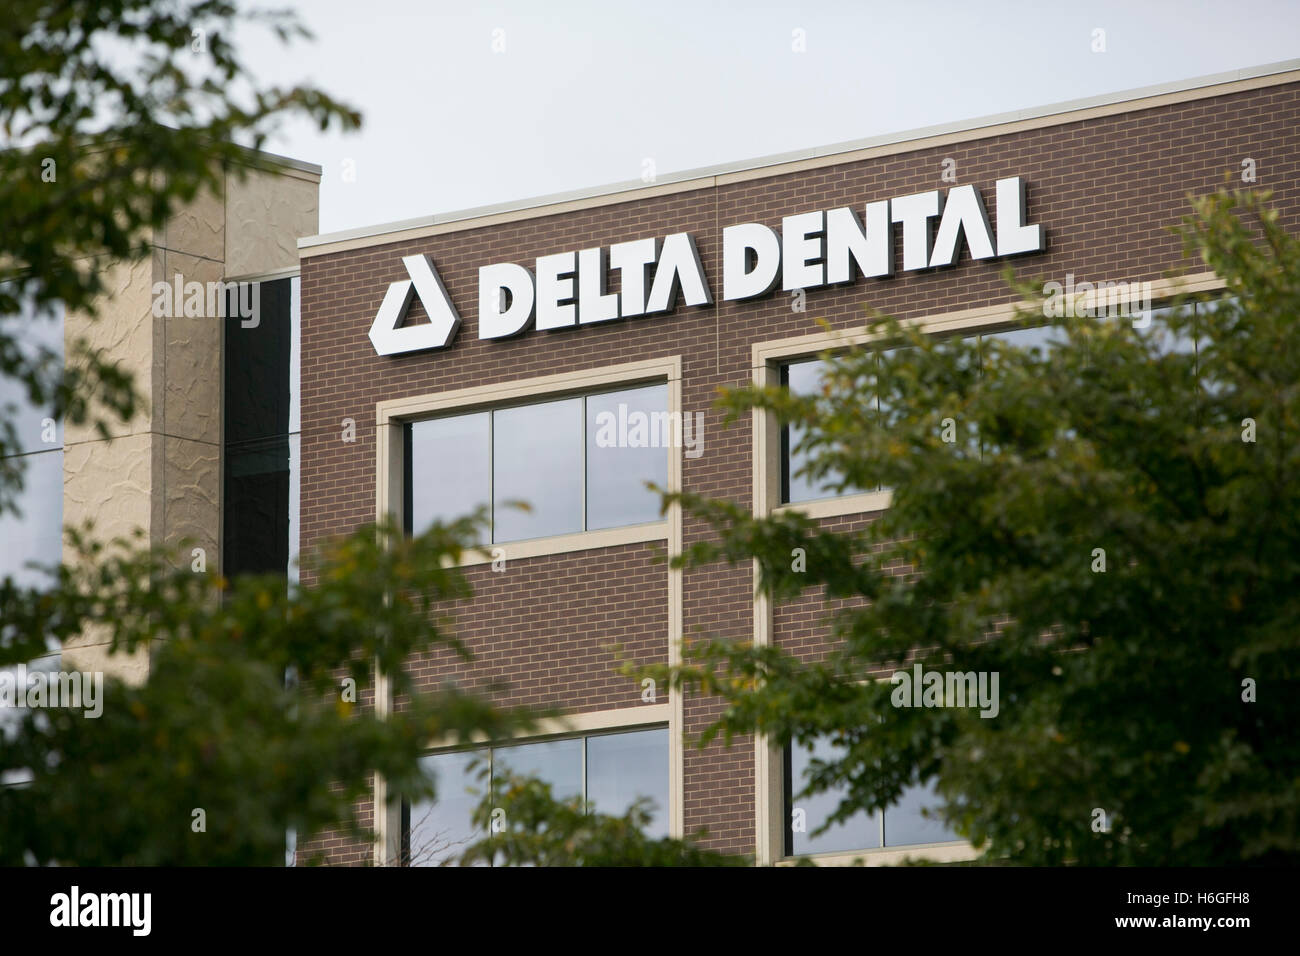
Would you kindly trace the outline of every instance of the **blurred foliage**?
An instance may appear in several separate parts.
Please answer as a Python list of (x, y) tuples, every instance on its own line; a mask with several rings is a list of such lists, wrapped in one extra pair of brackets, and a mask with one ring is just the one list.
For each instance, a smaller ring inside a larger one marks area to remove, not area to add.
[[(312, 559), (313, 587), (290, 590), (280, 576), (223, 578), (174, 568), (174, 556), (117, 544), (106, 546), (74, 532), (75, 560), (59, 570), (57, 585), (37, 592), (0, 588), (0, 619), (8, 636), (26, 640), (6, 640), (0, 664), (29, 659), (38, 643), (85, 633), (111, 641), (113, 652), (152, 651), (148, 676), (138, 685), (106, 680), (102, 716), (88, 720), (80, 709), (52, 708), (27, 711), (14, 734), (0, 738), (0, 771), (27, 770), (33, 777), (27, 786), (0, 788), (0, 864), (166, 865), (266, 865), (283, 863), (287, 829), (306, 835), (333, 827), (361, 840), (371, 838), (354, 813), (354, 802), (368, 795), (373, 771), (384, 774), (390, 788), (415, 800), (434, 796), (418, 764), (430, 740), (503, 739), (532, 726), (528, 715), (494, 706), (449, 684), (418, 694), (401, 662), (438, 646), (469, 655), (439, 624), (435, 604), (469, 596), (456, 563), (479, 531), (481, 514), (410, 538), (391, 528), (366, 528), (330, 543)], [(375, 713), (367, 692), (376, 665), (389, 674), (393, 695), (409, 695), (409, 705), (383, 718)], [(206, 816), (204, 833), (191, 829), (196, 808)]]
[[(304, 834), (335, 826), (363, 836), (352, 809), (376, 770), (412, 796), (431, 792), (416, 763), (429, 738), (442, 735), (508, 735), (525, 723), (453, 688), (415, 697), (410, 708), (383, 721), (364, 703), (375, 665), (390, 669), (395, 693), (411, 690), (400, 662), (437, 644), (461, 649), (429, 615), (433, 602), (467, 595), (463, 580), (449, 567), (476, 532), (471, 517), (407, 542), (389, 529), (363, 529), (317, 555), (316, 587), (290, 593), (282, 577), (227, 582), (134, 541), (103, 544), (87, 529), (71, 534), (72, 562), (38, 590), (0, 580), (0, 665), (28, 661), (79, 635), (109, 641), (115, 651), (149, 651), (149, 676), (135, 687), (109, 679), (99, 719), (59, 707), (26, 714), (0, 738), (0, 771), (28, 771), (30, 785), (0, 788), (0, 864), (280, 863), (289, 826)], [(150, 255), (156, 231), (202, 191), (221, 195), (226, 182), (268, 164), (256, 151), (279, 123), (292, 116), (349, 130), (360, 123), (356, 112), (313, 87), (261, 88), (252, 81), (233, 38), (237, 29), (266, 28), (286, 42), (308, 36), (290, 13), (243, 11), (225, 0), (11, 0), (0, 29), (0, 375), (21, 383), (30, 401), (66, 421), (107, 427), (140, 411), (142, 398), (118, 361), (81, 342), (69, 342), (67, 358), (28, 346), (26, 322), (47, 322), (58, 308), (94, 317), (112, 270)], [(22, 476), (10, 406), (0, 413), (0, 509), (13, 506)], [(204, 833), (192, 828), (199, 808), (206, 816)]]
[[(222, 196), (226, 176), (241, 177), (268, 162), (254, 152), (286, 117), (306, 118), (321, 128), (356, 128), (360, 114), (312, 86), (261, 87), (253, 83), (233, 39), (236, 29), (269, 29), (284, 43), (309, 36), (292, 14), (281, 11), (242, 12), (232, 0), (9, 0), (0, 19), (0, 314), (0, 375), (23, 383), (34, 405), (52, 407), (55, 418), (105, 427), (108, 420), (128, 420), (143, 401), (119, 362), (83, 340), (68, 342), (66, 364), (52, 351), (23, 347), (22, 312), (36, 312), (45, 323), (54, 309), (93, 315), (106, 290), (108, 269), (150, 255), (155, 231), (202, 191)], [(0, 408), (0, 511), (13, 505), (22, 474), (9, 454), (18, 446), (10, 409)]]
[[(1298, 431), (1300, 248), (1259, 193), (1219, 194), (1200, 200), (1183, 227), (1188, 250), (1225, 279), (1231, 299), (1215, 310), (1176, 309), (1164, 326), (1141, 331), (1125, 321), (1057, 320), (1063, 342), (1049, 352), (932, 336), (881, 317), (870, 328), (897, 351), (857, 348), (830, 357), (826, 391), (803, 399), (776, 389), (736, 389), (723, 399), (735, 416), (759, 407), (806, 428), (811, 479), (840, 475), (841, 488), (891, 486), (893, 506), (859, 532), (827, 532), (794, 510), (755, 520), (744, 507), (691, 495), (669, 496), (713, 525), (717, 537), (694, 543), (678, 564), (758, 561), (761, 588), (782, 602), (810, 593), (851, 602), (830, 616), (836, 650), (821, 664), (802, 665), (778, 649), (707, 640), (688, 646), (686, 664), (644, 673), (723, 697), (727, 708), (704, 738), (763, 732), (780, 744), (827, 735), (848, 749), (844, 760), (818, 763), (808, 790), (848, 789), (835, 818), (892, 804), (910, 783), (936, 781), (945, 819), (993, 860), (1032, 864), (1219, 864), (1295, 862), (1300, 853), (1300, 694), (1295, 693), (1300, 620)], [(469, 596), (454, 563), (476, 537), (481, 514), (407, 540), (393, 528), (367, 528), (327, 545), (312, 558), (312, 587), (289, 590), (282, 578), (225, 579), (176, 567), (174, 556), (73, 533), (74, 560), (38, 591), (0, 582), (0, 665), (33, 659), (54, 642), (93, 632), (121, 651), (150, 650), (151, 670), (138, 685), (108, 680), (102, 718), (56, 707), (29, 714), (0, 741), (0, 771), (28, 770), (30, 785), (0, 788), (0, 864), (279, 864), (286, 834), (337, 827), (366, 839), (354, 809), (376, 771), (412, 800), (433, 795), (418, 763), (430, 740), (504, 739), (531, 726), (529, 718), (448, 686), (417, 695), (401, 663), (438, 645), (466, 654), (433, 613), (436, 603)], [(0, 371), (68, 422), (129, 420), (142, 401), (114, 359), (73, 342), (66, 362), (21, 348), (23, 307), (93, 313), (109, 266), (149, 255), (151, 237), (183, 204), (264, 162), (235, 141), (257, 148), (286, 115), (352, 128), (358, 115), (315, 88), (255, 89), (230, 38), (237, 19), (259, 20), (286, 40), (305, 34), (288, 14), (243, 15), (225, 0), (12, 0), (0, 31)], [(586, 813), (536, 782), (516, 781), (478, 812), (482, 828), (500, 808), (507, 826), (469, 849), (465, 861), (596, 865), (741, 863), (683, 842), (642, 837), (644, 806), (618, 817)], [(891, 707), (891, 685), (862, 680), (872, 666), (908, 661), (933, 669), (999, 673), (1000, 715), (982, 720), (974, 709)], [(364, 698), (376, 666), (411, 706), (381, 719)], [(0, 509), (18, 489), (14, 430), (0, 421)], [(1021, 323), (1041, 323), (1041, 287), (1012, 282), (1027, 303)], [(1168, 332), (1201, 339), (1196, 355), (1169, 349)], [(1111, 820), (1107, 833), (1091, 829), (1096, 807)], [(1257, 702), (1242, 701), (1244, 679), (1257, 681)], [(1107, 571), (1092, 571), (1095, 548), (1106, 549)], [(1257, 441), (1242, 441), (1244, 418), (1255, 420)], [(345, 700), (343, 680), (356, 681), (359, 703)], [(807, 552), (806, 572), (791, 567), (797, 548)], [(943, 441), (945, 418), (956, 424), (957, 441)]]
[(580, 797), (561, 801), (553, 796), (550, 785), (534, 779), (512, 775), (497, 783), (495, 795), (490, 794), (476, 807), (472, 822), (485, 836), (473, 843), (454, 861), (459, 865), (510, 865), (609, 867), (632, 866), (743, 866), (751, 862), (746, 858), (707, 850), (688, 840), (650, 837), (644, 833), (653, 816), (646, 801), (636, 801), (622, 816), (584, 811)]
[[(831, 821), (892, 804), (913, 782), (936, 782), (944, 820), (992, 859), (1028, 864), (1265, 864), (1300, 860), (1300, 685), (1300, 243), (1283, 229), (1266, 193), (1218, 193), (1198, 200), (1181, 228), (1187, 251), (1224, 279), (1229, 297), (1210, 310), (1183, 296), (1163, 324), (1116, 318), (1056, 318), (1059, 346), (1027, 349), (992, 340), (930, 336), (887, 318), (872, 319), (873, 345), (830, 354), (823, 393), (804, 397), (758, 386), (730, 391), (722, 399), (734, 418), (762, 408), (806, 429), (807, 476), (840, 489), (892, 487), (892, 506), (859, 532), (830, 532), (793, 510), (756, 520), (745, 505), (688, 495), (667, 496), (710, 523), (717, 535), (689, 546), (678, 565), (758, 561), (761, 589), (779, 603), (810, 595), (843, 603), (826, 610), (834, 649), (824, 662), (806, 667), (780, 649), (704, 639), (687, 647), (684, 666), (636, 672), (723, 697), (726, 710), (702, 740), (761, 732), (780, 745), (826, 736), (846, 748), (844, 759), (814, 762), (805, 795), (836, 787), (847, 793)], [(917, 663), (929, 670), (999, 673), (1000, 714), (987, 720), (974, 708), (895, 708), (891, 682), (863, 680), (872, 669)], [(1007, 277), (1024, 301), (1017, 324), (1042, 325), (1048, 312), (1040, 284), (1019, 283)], [(1199, 338), (1199, 350), (1174, 350), (1174, 337)], [(1094, 809), (1106, 813), (1107, 831), (1093, 831)], [(1257, 702), (1243, 701), (1246, 679), (1256, 681)], [(1094, 572), (1095, 548), (1105, 551), (1106, 572)], [(1255, 422), (1256, 441), (1243, 441), (1247, 417)], [(806, 553), (806, 571), (796, 570), (796, 548)]]

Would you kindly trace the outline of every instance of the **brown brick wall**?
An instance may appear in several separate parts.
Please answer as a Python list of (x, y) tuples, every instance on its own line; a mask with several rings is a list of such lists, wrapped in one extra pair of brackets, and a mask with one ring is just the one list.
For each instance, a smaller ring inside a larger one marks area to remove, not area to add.
[(509, 692), (491, 694), (492, 699), (514, 706), (562, 709), (568, 711), (636, 707), (642, 704), (640, 682), (616, 672), (621, 659), (640, 665), (667, 662), (667, 579), (663, 564), (654, 564), (651, 544), (637, 544), (541, 558), (508, 560), (504, 571), (494, 572), (489, 565), (467, 569), (466, 577), (474, 591), (474, 599), (444, 608), (457, 634), (474, 657), (468, 665), (447, 648), (416, 658), (409, 664), (418, 688), (432, 688), (449, 677), (463, 688), (478, 690), (489, 684), (509, 684)]
[[(717, 387), (747, 382), (752, 342), (819, 332), (820, 318), (841, 329), (861, 323), (867, 305), (906, 318), (1010, 301), (1000, 274), (1005, 261), (973, 263), (965, 251), (955, 268), (808, 291), (804, 313), (792, 312), (788, 294), (637, 319), (495, 341), (477, 339), (477, 268), (495, 261), (531, 263), (540, 255), (683, 231), (692, 232), (716, 300), (721, 298), (721, 229), (752, 220), (779, 227), (782, 215), (872, 201), (940, 187), (941, 160), (954, 159), (959, 183), (976, 183), (991, 208), (995, 179), (1018, 174), (1028, 181), (1028, 220), (1046, 227), (1048, 250), (1014, 261), (1018, 275), (1059, 279), (1132, 281), (1158, 279), (1182, 262), (1180, 241), (1165, 229), (1187, 212), (1185, 196), (1212, 190), (1248, 155), (1258, 163), (1259, 187), (1273, 189), (1286, 228), (1300, 231), (1300, 84), (1290, 84), (761, 179), (305, 259), (302, 268), (303, 545), (374, 519), (376, 401), (671, 355), (682, 356), (684, 412), (706, 411), (704, 456), (682, 462), (687, 489), (749, 502), (751, 438), (747, 421), (724, 431), (712, 405)], [(662, 659), (666, 652), (665, 571), (638, 546), (515, 562), (506, 574), (471, 570), (479, 601), (455, 611), (457, 634), (479, 652), (484, 674), (512, 681), (511, 703), (559, 702), (576, 711), (638, 704), (629, 682), (608, 672), (604, 644), (620, 642), (639, 660)], [(366, 334), (389, 282), (406, 278), (401, 255), (430, 253), (464, 322), (455, 342), (446, 351), (385, 358), (374, 355)], [(753, 758), (749, 741), (730, 749), (685, 750), (685, 829), (709, 828), (712, 846), (753, 851)], [(685, 574), (682, 633), (749, 637), (753, 630), (750, 570), (708, 567)], [(818, 610), (805, 603), (775, 612), (776, 638), (802, 653), (817, 655)], [(686, 731), (697, 732), (717, 711), (709, 701), (686, 701)], [(447, 660), (412, 663), (430, 682), (453, 671)], [(356, 421), (357, 441), (346, 445), (338, 437), (344, 417)], [(688, 520), (683, 528), (687, 544), (704, 531)]]

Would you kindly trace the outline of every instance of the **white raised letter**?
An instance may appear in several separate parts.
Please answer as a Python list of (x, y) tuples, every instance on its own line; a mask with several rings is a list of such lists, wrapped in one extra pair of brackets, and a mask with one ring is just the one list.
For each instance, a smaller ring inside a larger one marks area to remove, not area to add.
[(538, 257), (536, 261), (536, 329), (541, 330), (551, 330), (569, 327), (576, 324), (575, 285), (574, 274), (576, 270), (574, 252), (567, 252)]
[(677, 291), (680, 287), (687, 306), (711, 305), (712, 298), (703, 274), (703, 270), (693, 238), (687, 233), (677, 233), (665, 237), (646, 307), (647, 314), (673, 311), (676, 306)]
[(783, 289), (787, 291), (820, 287), (825, 284), (825, 218), (823, 212), (816, 211), (784, 217), (781, 231), (783, 243)]
[[(759, 297), (767, 294), (774, 288), (780, 271), (781, 247), (779, 236), (773, 229), (758, 223), (747, 223), (723, 228), (723, 274), (724, 300), (739, 300)], [(749, 270), (749, 258), (751, 250), (755, 255), (754, 269)]]
[(601, 247), (581, 250), (578, 254), (578, 320), (580, 324), (594, 323), (619, 318), (619, 295), (615, 293), (605, 294), (605, 252)]
[(865, 208), (865, 230), (852, 209), (845, 207), (832, 209), (827, 212), (826, 229), (826, 282), (833, 285), (851, 282), (854, 277), (851, 259), (866, 278), (892, 275), (893, 269), (892, 231), (890, 217), (890, 201), (884, 200), (867, 204)]
[(660, 244), (658, 238), (649, 238), (611, 245), (609, 252), (610, 267), (619, 270), (621, 281), (620, 316), (625, 317), (643, 316), (646, 311), (646, 268), (658, 259)]
[[(479, 271), (479, 339), (488, 339), (512, 336), (525, 330), (533, 317), (535, 296), (533, 276), (524, 266), (506, 262), (481, 267)], [(509, 304), (503, 301), (503, 293), (509, 293)]]
[(893, 199), (891, 208), (892, 220), (903, 225), (903, 269), (909, 271), (925, 269), (930, 265), (930, 219), (939, 215), (942, 208), (942, 195), (936, 190)]
[(1042, 251), (1045, 247), (1045, 237), (1041, 224), (1028, 225), (1024, 224), (1025, 210), (1025, 185), (1021, 176), (997, 180), (996, 186), (997, 234), (998, 255), (1003, 256)]
[(957, 242), (959, 231), (964, 234), (973, 259), (978, 260), (994, 257), (993, 238), (986, 211), (979, 193), (973, 185), (961, 185), (949, 190), (939, 227), (935, 238), (933, 255), (930, 260), (930, 267), (951, 266), (956, 262), (958, 255)]

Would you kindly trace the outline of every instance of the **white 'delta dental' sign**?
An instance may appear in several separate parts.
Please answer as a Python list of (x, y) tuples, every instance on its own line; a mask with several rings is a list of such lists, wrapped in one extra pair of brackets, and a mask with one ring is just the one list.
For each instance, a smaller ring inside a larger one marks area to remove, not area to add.
[[(894, 224), (901, 225), (902, 271), (917, 271), (955, 265), (959, 252), (959, 237), (963, 237), (973, 259), (984, 260), (1044, 250), (1046, 236), (1042, 225), (1025, 223), (1024, 180), (1014, 177), (996, 180), (996, 235), (977, 187), (964, 185), (865, 204), (862, 219), (850, 206), (783, 217), (780, 231), (756, 222), (727, 226), (722, 233), (722, 298), (726, 301), (750, 299), (770, 294), (779, 282), (784, 290), (808, 290), (894, 274)], [(532, 327), (549, 331), (674, 311), (680, 297), (688, 307), (712, 305), (713, 297), (692, 236), (684, 232), (537, 257), (533, 269), (508, 261), (480, 267), (478, 329), (481, 340), (516, 336)], [(402, 259), (409, 278), (391, 283), (368, 334), (378, 355), (389, 355), (443, 348), (453, 340), (461, 320), (429, 256), (413, 254)], [(431, 321), (405, 327), (401, 325), (413, 295), (418, 295)], [(605, 291), (610, 270), (619, 273), (620, 292)]]

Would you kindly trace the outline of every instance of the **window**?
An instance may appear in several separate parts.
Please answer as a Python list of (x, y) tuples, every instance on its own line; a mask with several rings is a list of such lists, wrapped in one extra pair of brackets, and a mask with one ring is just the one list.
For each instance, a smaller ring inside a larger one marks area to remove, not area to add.
[[(12, 426), (16, 444), (0, 447), (0, 474), (21, 473), (22, 489), (9, 485), (5, 490), (6, 507), (0, 508), (0, 580), (9, 579), (20, 588), (41, 588), (52, 582), (45, 569), (61, 563), (64, 483), (63, 468), (64, 451), (62, 422), (55, 420), (51, 409), (32, 404), (25, 385), (10, 376), (0, 376), (0, 421)], [(5, 331), (13, 335), (12, 342), (28, 361), (45, 361), (52, 372), (62, 367), (64, 358), (64, 312), (60, 306), (38, 311), (28, 305), (20, 314), (4, 319)], [(61, 666), (61, 651), (53, 641), (47, 654), (25, 663), (26, 674), (57, 672)], [(11, 736), (25, 715), (25, 706), (0, 708), (0, 736)], [(26, 785), (32, 778), (31, 770), (11, 768), (0, 771), (0, 787)], [(5, 623), (0, 620), (0, 644), (7, 639)], [(18, 668), (13, 666), (3, 669), (16, 681)]]
[[(507, 541), (564, 534), (583, 530), (583, 495), (581, 472), (574, 468), (583, 461), (583, 400), (578, 398), (498, 410), (492, 416), (492, 455), (494, 540)], [(513, 500), (529, 503), (529, 512), (508, 506)]]
[[(843, 477), (834, 469), (818, 482), (801, 472), (811, 460), (810, 453), (797, 447), (807, 433), (806, 428), (794, 423), (784, 423), (781, 430), (781, 503), (796, 503), (828, 498), (843, 494), (855, 494), (884, 490), (884, 486), (878, 483), (866, 488), (848, 487), (842, 492), (836, 491), (836, 486)], [(827, 365), (821, 358), (787, 363), (781, 367), (781, 384), (796, 395), (809, 396), (820, 394)], [(881, 420), (882, 411), (886, 408), (878, 394), (872, 396), (863, 411), (875, 421)]]
[[(28, 712), (24, 695), (15, 707), (0, 707), (0, 739), (12, 739)], [(53, 652), (28, 662), (24, 665), (29, 687), (32, 675), (39, 673), (45, 674), (48, 681), (62, 669), (62, 653), (56, 648)], [(0, 769), (0, 788), (25, 786), (35, 778), (30, 767), (12, 768)], [(11, 681), (18, 687), (18, 666), (0, 667), (0, 673), (7, 673)]]
[[(300, 453), (300, 279), (295, 277), (260, 282), (258, 323), (248, 325), (231, 302), (225, 319), (223, 501), (223, 573), (230, 577), (246, 573), (277, 573), (296, 583), (298, 540)], [(232, 288), (227, 294), (234, 297), (240, 293)]]
[(645, 832), (652, 838), (667, 836), (668, 778), (668, 728), (646, 729), (498, 746), (484, 749), (433, 754), (421, 759), (426, 771), (436, 780), (437, 799), (403, 806), (404, 856), (410, 866), (436, 865), (457, 855), (483, 835), (474, 828), (472, 816), (488, 786), (494, 786), (509, 773), (532, 776), (549, 784), (556, 799), (581, 798), (586, 809), (619, 816), (636, 798), (647, 797), (653, 802), (653, 817)]
[[(645, 484), (667, 485), (668, 449), (678, 442), (667, 407), (667, 386), (659, 384), (441, 417), (409, 423), (405, 431), (406, 451), (407, 531), (418, 534), (435, 521), (450, 521), (483, 506), (491, 510), (490, 542), (514, 541), (652, 522), (659, 518), (659, 499)], [(529, 510), (510, 506), (512, 502), (526, 502)]]
[[(836, 494), (834, 487), (840, 476), (832, 471), (820, 483), (801, 473), (809, 463), (810, 455), (798, 446), (808, 432), (803, 426), (792, 423), (783, 423), (781, 431), (782, 482), (781, 499), (783, 503), (803, 502), (832, 496)], [(794, 395), (809, 396), (820, 393), (825, 364), (820, 358), (785, 364), (781, 369), (781, 384)], [(874, 411), (877, 405), (867, 411)]]
[[(6, 443), (0, 447), (0, 474), (21, 472), (22, 490), (9, 485), (1, 495), (13, 508), (0, 507), (0, 579), (11, 577), (19, 586), (39, 586), (46, 576), (28, 566), (30, 562), (45, 566), (60, 564), (62, 553), (63, 493), (63, 428), (50, 408), (33, 405), (24, 384), (9, 376), (0, 376), (0, 421), (12, 427), (16, 445)], [(58, 306), (38, 310), (28, 302), (20, 313), (0, 320), (21, 355), (30, 362), (43, 364), (52, 373), (62, 368), (64, 359), (64, 311)]]
[(819, 835), (813, 834), (825, 822), (847, 793), (847, 788), (840, 787), (808, 797), (793, 798), (807, 783), (807, 775), (812, 759), (833, 760), (843, 750), (827, 739), (821, 739), (808, 748), (792, 744), (785, 752), (786, 829), (785, 850), (787, 856), (915, 846), (960, 841), (960, 837), (945, 827), (940, 821), (923, 816), (922, 809), (936, 806), (938, 800), (932, 786), (915, 785), (905, 790), (897, 803), (883, 811), (872, 813), (860, 812)]
[(984, 333), (980, 335), (982, 353), (986, 344), (996, 341), (1010, 347), (1026, 350), (1036, 348), (1045, 353), (1066, 341), (1066, 334), (1062, 328), (1048, 325), (1025, 328), (1014, 328), (992, 333)]
[(645, 488), (647, 480), (666, 488), (668, 460), (664, 449), (678, 444), (681, 437), (672, 433), (672, 419), (667, 412), (667, 386), (657, 386), (591, 395), (586, 398), (586, 470), (587, 528), (591, 530), (656, 521), (660, 516), (660, 498)]
[[(1182, 354), (1197, 357), (1196, 370), (1199, 377), (1204, 370), (1201, 353), (1211, 344), (1206, 331), (1208, 327), (1204, 317), (1223, 307), (1232, 305), (1236, 298), (1229, 296), (1220, 296), (1203, 302), (1186, 303), (1183, 308), (1192, 311), (1193, 319), (1190, 330), (1175, 332), (1167, 326), (1167, 317), (1175, 311), (1175, 306), (1169, 305), (1142, 312), (1140, 318), (1149, 320), (1147, 331), (1156, 335), (1157, 355)], [(1200, 385), (1211, 395), (1218, 394), (1222, 392), (1222, 384), (1202, 379)]]
[(10, 578), (20, 587), (37, 587), (51, 581), (46, 572), (29, 566), (33, 564), (46, 568), (62, 562), (63, 489), (63, 449), (21, 455), (0, 463), (0, 470), (21, 467), (23, 488), (12, 501), (17, 511), (0, 511), (0, 579)]

